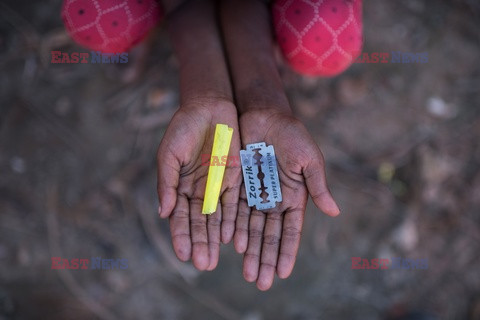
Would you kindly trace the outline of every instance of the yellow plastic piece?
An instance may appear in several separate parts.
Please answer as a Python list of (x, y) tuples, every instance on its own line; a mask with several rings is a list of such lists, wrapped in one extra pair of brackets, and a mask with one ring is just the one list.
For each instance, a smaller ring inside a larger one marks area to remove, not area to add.
[[(205, 194), (202, 211), (203, 214), (211, 214), (216, 211), (218, 202), (223, 179), (226, 165), (213, 165), (210, 163), (207, 179)], [(216, 124), (214, 139), (211, 156), (211, 159), (225, 159), (228, 155), (231, 141), (233, 133), (233, 129), (224, 124)]]

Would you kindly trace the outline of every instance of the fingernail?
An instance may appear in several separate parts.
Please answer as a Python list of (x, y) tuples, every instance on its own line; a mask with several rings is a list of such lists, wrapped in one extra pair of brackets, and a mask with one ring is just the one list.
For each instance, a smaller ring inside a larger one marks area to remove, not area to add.
[(158, 213), (160, 217), (161, 215), (161, 205), (159, 205), (158, 208)]

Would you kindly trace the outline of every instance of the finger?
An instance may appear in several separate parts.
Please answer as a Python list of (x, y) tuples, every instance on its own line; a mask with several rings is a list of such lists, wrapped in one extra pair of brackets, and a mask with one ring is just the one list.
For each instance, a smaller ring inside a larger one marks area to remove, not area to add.
[(248, 205), (244, 185), (242, 184), (239, 201), (238, 207), (238, 211), (235, 226), (234, 242), (234, 246), (237, 252), (241, 254), (245, 253), (247, 249), (249, 233), (248, 230), (251, 209)]
[(283, 227), (282, 231), (280, 249), (277, 266), (277, 273), (279, 277), (283, 279), (288, 277), (291, 273), (293, 269), (298, 251), (304, 218), (304, 210), (300, 209), (297, 209), (285, 212), (283, 222)]
[(189, 215), (189, 206), (187, 198), (183, 195), (179, 195), (176, 205), (171, 215), (169, 220), (173, 246), (175, 253), (179, 260), (184, 261), (188, 261), (191, 257), (191, 253), (192, 245), (190, 236)]
[(220, 230), (222, 218), (222, 209), (219, 202), (216, 212), (215, 212), (207, 216), (208, 245), (209, 253), (209, 264), (207, 270), (212, 271), (217, 265), (219, 260), (220, 244)]
[(263, 244), (261, 254), (261, 260), (258, 279), (257, 280), (257, 288), (263, 291), (267, 290), (272, 286), (276, 270), (279, 251), (280, 239), (282, 231), (282, 214), (279, 212), (269, 212), (267, 214), (264, 232)]
[(235, 222), (238, 209), (238, 205), (242, 176), (239, 157), (240, 143), (239, 131), (235, 130), (233, 134), (232, 141), (230, 148), (230, 155), (226, 164), (225, 177), (226, 182), (225, 185), (230, 186), (223, 192), (221, 201), (222, 203), (222, 224), (221, 229), (222, 235), (222, 242), (225, 244), (229, 243), (232, 239), (235, 231)]
[(209, 251), (208, 244), (207, 221), (207, 216), (201, 213), (203, 200), (199, 198), (194, 198), (190, 200), (190, 230), (192, 245), (192, 260), (195, 267), (199, 270), (206, 270), (209, 265)]
[(159, 207), (158, 212), (161, 218), (165, 218), (169, 216), (174, 208), (177, 198), (177, 189), (179, 180), (180, 164), (162, 141), (157, 153), (157, 190), (159, 201)]
[(323, 157), (320, 151), (318, 149), (319, 156), (307, 165), (303, 172), (305, 178), (308, 191), (311, 196), (313, 201), (318, 208), (328, 215), (333, 216), (337, 216), (340, 212), (340, 211), (328, 188), (326, 180)]
[(221, 198), (222, 210), (221, 238), (222, 242), (225, 244), (229, 243), (232, 239), (235, 229), (235, 221), (237, 213), (238, 207), (238, 203), (240, 186), (236, 186), (231, 188), (226, 189)]
[(261, 250), (263, 237), (263, 231), (265, 223), (265, 214), (257, 210), (253, 210), (250, 216), (249, 229), (248, 246), (244, 255), (243, 268), (243, 274), (245, 279), (249, 282), (253, 282), (257, 280), (258, 276), (259, 267)]

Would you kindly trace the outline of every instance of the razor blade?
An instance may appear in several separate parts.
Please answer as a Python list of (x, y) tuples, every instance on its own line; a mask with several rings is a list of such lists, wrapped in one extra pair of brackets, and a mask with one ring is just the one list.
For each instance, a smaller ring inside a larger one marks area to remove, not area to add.
[(241, 161), (248, 206), (252, 207), (255, 206), (257, 210), (265, 210), (274, 208), (276, 204), (282, 201), (282, 197), (276, 159), (273, 145), (268, 146), (263, 142), (248, 144), (245, 150), (240, 151)]

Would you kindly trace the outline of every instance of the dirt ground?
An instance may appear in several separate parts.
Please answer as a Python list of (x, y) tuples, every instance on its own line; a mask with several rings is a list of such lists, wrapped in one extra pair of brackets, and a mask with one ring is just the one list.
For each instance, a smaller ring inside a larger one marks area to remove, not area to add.
[[(197, 272), (190, 264), (178, 263), (171, 248), (167, 224), (156, 217), (155, 152), (165, 129), (178, 104), (177, 66), (164, 30), (160, 27), (148, 42), (132, 51), (128, 65), (50, 64), (51, 50), (89, 52), (75, 45), (66, 35), (59, 17), (61, 1), (1, 0), (0, 13), (0, 319), (382, 319), (414, 312), (424, 313), (423, 319), (480, 319), (480, 63), (480, 6), (477, 0), (438, 1), (434, 0), (364, 1), (365, 52), (428, 52), (427, 64), (356, 64), (340, 76), (330, 79), (302, 78), (282, 66), (282, 76), (296, 114), (302, 119), (325, 153), (332, 191), (342, 208), (342, 215), (334, 219), (324, 216), (309, 203), (301, 248), (292, 277), (277, 281), (269, 292), (263, 293), (242, 279), (241, 258), (230, 245), (222, 247), (220, 263), (214, 272)], [(128, 268), (115, 270), (51, 270), (51, 257), (78, 258), (128, 258)], [(428, 259), (427, 270), (353, 270), (351, 257)]]

